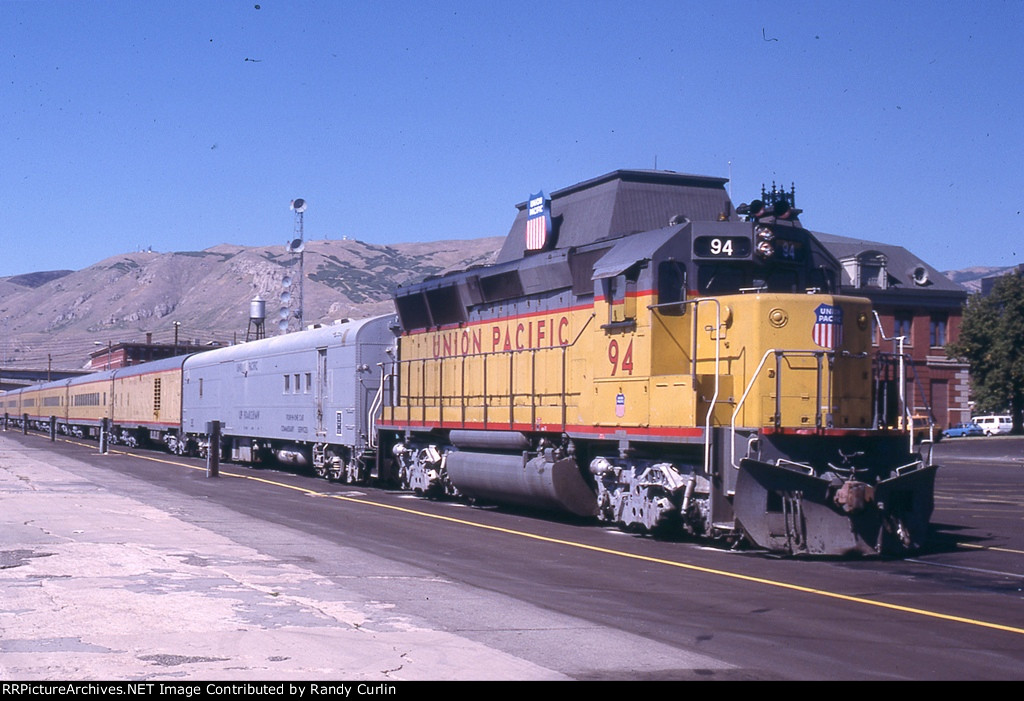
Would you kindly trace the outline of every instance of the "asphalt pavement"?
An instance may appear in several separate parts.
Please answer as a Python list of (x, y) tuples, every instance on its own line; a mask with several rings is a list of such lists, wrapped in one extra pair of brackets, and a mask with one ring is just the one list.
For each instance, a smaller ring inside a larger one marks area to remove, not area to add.
[[(468, 516), (487, 530), (431, 518), (458, 516), (466, 507), (378, 491), (348, 502), (322, 498), (356, 491), (285, 472), (232, 467), (239, 475), (210, 481), (199, 464), (160, 453), (97, 455), (95, 444), (64, 442), (0, 432), (0, 680), (247, 681), (347, 681), (629, 679), (1018, 678), (1016, 638), (987, 626), (964, 626), (966, 620), (992, 621), (1019, 629), (1019, 617), (1004, 597), (1019, 601), (1019, 468), (1024, 465), (1024, 443), (1019, 439), (959, 439), (938, 444), (937, 539), (932, 551), (905, 561), (787, 560), (638, 538), (612, 530), (539, 520), (512, 512), (478, 510)], [(864, 593), (938, 611), (928, 616), (897, 615), (868, 601), (849, 603)], [(858, 655), (832, 655), (857, 634)], [(837, 626), (854, 608), (856, 624)], [(530, 531), (546, 538), (520, 538), (511, 532)]]
[[(384, 596), (375, 599), (302, 566), (300, 559), (285, 562), (223, 535), (226, 519), (237, 529), (239, 514), (208, 504), (185, 505), (177, 498), (156, 506), (108, 489), (89, 476), (97, 470), (68, 457), (26, 444), (0, 434), (0, 680), (371, 680), (562, 679), (562, 674), (460, 635), (438, 629), (401, 612), (399, 603)], [(429, 583), (434, 575), (350, 549), (344, 566), (357, 577)], [(273, 528), (252, 520), (243, 529)], [(188, 508), (189, 520), (179, 517)]]

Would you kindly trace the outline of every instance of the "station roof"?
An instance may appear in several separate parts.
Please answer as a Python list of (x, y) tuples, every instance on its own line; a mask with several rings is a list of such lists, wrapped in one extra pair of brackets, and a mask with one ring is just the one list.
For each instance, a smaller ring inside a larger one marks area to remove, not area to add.
[[(840, 261), (875, 252), (885, 256), (889, 288), (897, 288), (905, 290), (926, 290), (934, 292), (966, 294), (964, 288), (952, 281), (919, 257), (902, 246), (873, 241), (818, 232), (811, 232)], [(850, 286), (854, 283), (844, 269), (843, 278), (843, 286)], [(921, 267), (928, 273), (923, 277), (927, 280), (922, 284), (920, 274), (914, 275)]]

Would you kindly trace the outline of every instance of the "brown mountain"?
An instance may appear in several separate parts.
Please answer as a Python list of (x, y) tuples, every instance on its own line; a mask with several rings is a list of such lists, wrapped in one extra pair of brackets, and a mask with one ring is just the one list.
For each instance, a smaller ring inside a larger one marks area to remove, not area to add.
[[(164, 253), (140, 252), (114, 256), (79, 271), (40, 272), (0, 279), (0, 362), (3, 366), (45, 368), (50, 361), (54, 369), (80, 369), (97, 346), (124, 341), (143, 341), (150, 332), (155, 342), (173, 342), (175, 322), (179, 322), (180, 341), (200, 342), (244, 340), (247, 331), (250, 299), (258, 295), (267, 302), (267, 335), (276, 334), (281, 292), (286, 290), (284, 278), (298, 279), (299, 256), (279, 247), (251, 247), (223, 244), (201, 251)], [(503, 239), (498, 238), (397, 244), (385, 247), (354, 240), (307, 241), (302, 259), (304, 279), (304, 319), (307, 324), (393, 312), (390, 291), (397, 285), (452, 270), (491, 262)]]
[[(174, 322), (179, 322), (180, 341), (229, 343), (246, 338), (250, 300), (257, 294), (267, 302), (267, 335), (276, 334), (284, 277), (298, 278), (299, 256), (286, 252), (283, 246), (253, 247), (224, 244), (201, 251), (163, 253), (141, 252), (116, 255), (79, 271), (45, 271), (0, 278), (0, 367), (36, 368), (81, 369), (90, 353), (109, 343), (144, 340), (149, 332), (155, 342), (171, 343), (174, 339)], [(503, 237), (466, 240), (378, 245), (352, 240), (307, 241), (303, 258), (304, 288), (304, 317), (306, 324), (393, 312), (389, 292), (397, 285), (449, 271), (492, 262)], [(1004, 268), (974, 268), (944, 273), (973, 292), (980, 288), (980, 278), (1001, 272)]]
[(996, 276), (1004, 274), (1011, 270), (1016, 266), (976, 266), (959, 270), (943, 272), (949, 279), (957, 283), (973, 294), (981, 291), (982, 279), (986, 277)]

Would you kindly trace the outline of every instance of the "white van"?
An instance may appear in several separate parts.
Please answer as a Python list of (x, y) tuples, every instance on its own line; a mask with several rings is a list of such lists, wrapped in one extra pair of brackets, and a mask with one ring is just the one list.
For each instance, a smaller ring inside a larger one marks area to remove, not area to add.
[(982, 428), (986, 436), (990, 436), (1009, 433), (1012, 428), (1012, 418), (1006, 414), (999, 416), (978, 416), (972, 417), (972, 421)]

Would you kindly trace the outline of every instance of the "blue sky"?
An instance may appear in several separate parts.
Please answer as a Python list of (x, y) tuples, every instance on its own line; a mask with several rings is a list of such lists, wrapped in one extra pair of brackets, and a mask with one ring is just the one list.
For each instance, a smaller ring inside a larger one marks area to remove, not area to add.
[(1021, 74), (1024, 67), (1024, 2), (655, 2), (401, 2), (0, 0), (0, 276), (58, 268), (78, 269), (112, 255), (151, 246), (155, 251), (201, 250), (220, 243), (282, 246), (293, 234), (292, 198), (307, 199), (306, 238), (355, 238), (374, 243), (506, 235), (518, 203), (541, 188), (549, 192), (619, 168), (660, 168), (729, 178), (735, 204), (757, 197), (762, 183), (795, 183), (804, 224), (814, 229), (904, 245), (940, 269), (1024, 263)]

